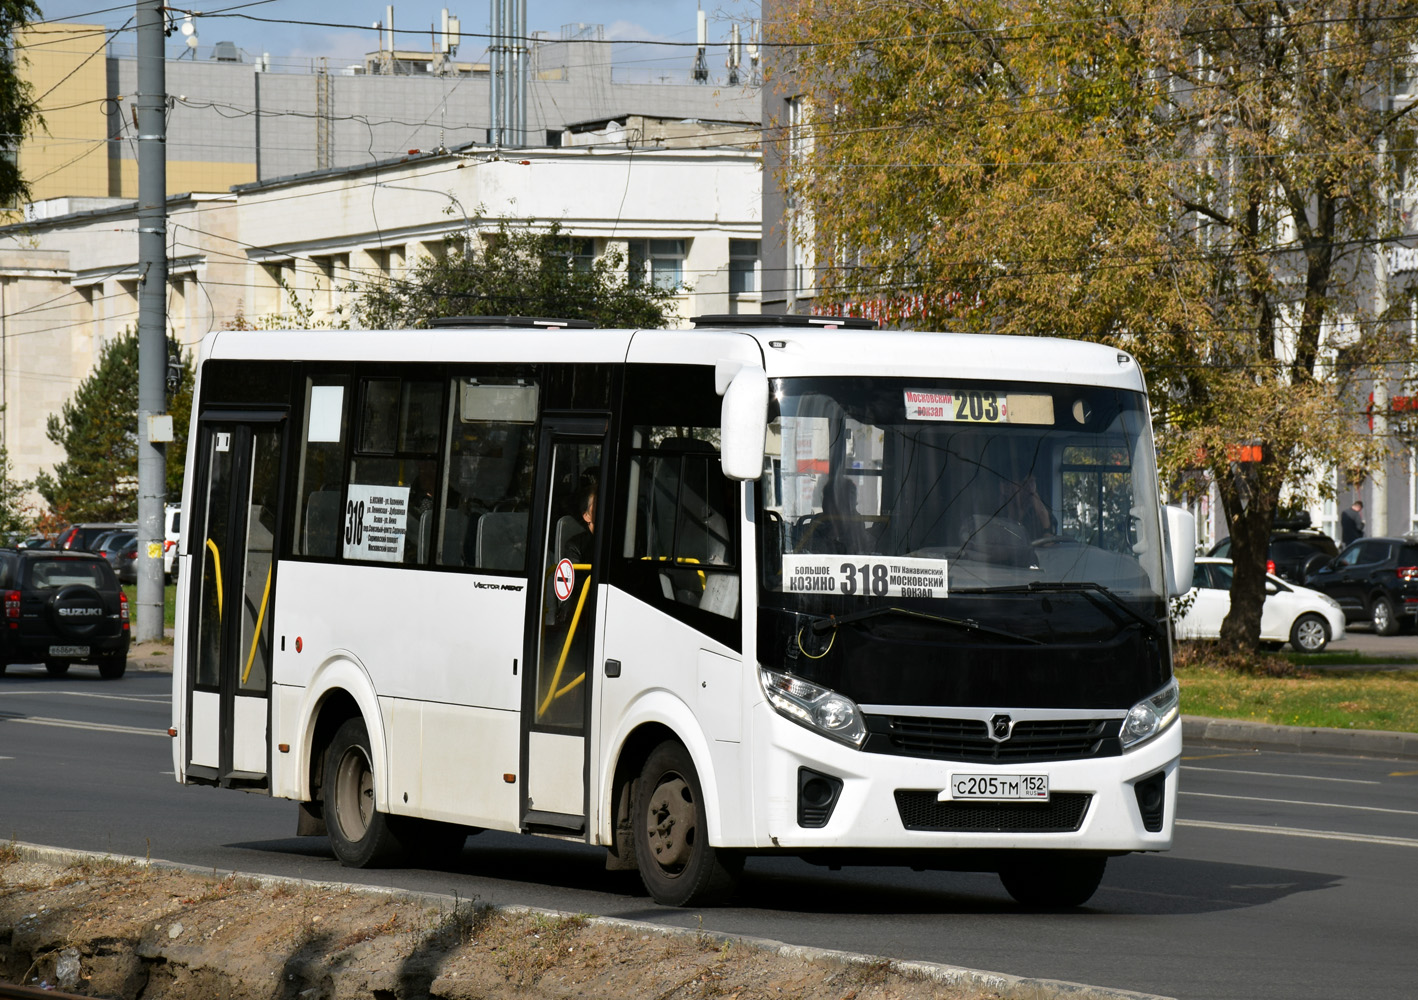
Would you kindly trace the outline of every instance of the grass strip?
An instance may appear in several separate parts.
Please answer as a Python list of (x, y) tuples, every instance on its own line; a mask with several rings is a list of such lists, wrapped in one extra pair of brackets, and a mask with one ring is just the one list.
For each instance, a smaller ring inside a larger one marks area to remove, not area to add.
[(1336, 672), (1296, 669), (1283, 677), (1257, 672), (1243, 672), (1200, 663), (1177, 667), (1182, 709), (1185, 714), (1292, 726), (1409, 732), (1418, 732), (1418, 671), (1379, 671), (1351, 670)]

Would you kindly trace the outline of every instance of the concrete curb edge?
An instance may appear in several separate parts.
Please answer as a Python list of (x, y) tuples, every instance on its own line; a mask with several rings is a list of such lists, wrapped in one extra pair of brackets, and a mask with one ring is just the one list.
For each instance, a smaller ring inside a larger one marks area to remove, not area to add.
[(1229, 719), (1183, 716), (1183, 739), (1186, 744), (1228, 748), (1258, 749), (1295, 752), (1368, 756), (1418, 761), (1418, 733), (1353, 730), (1286, 726)]
[[(765, 938), (676, 927), (614, 917), (590, 916), (526, 906), (481, 904), (485, 909), (512, 914), (537, 914), (560, 917), (583, 917), (589, 925), (676, 937), (708, 938), (720, 942), (731, 942), (792, 959), (875, 966), (886, 962), (892, 970), (928, 979), (946, 986), (990, 990), (1002, 1000), (1174, 1000), (1164, 996), (1055, 980), (1022, 977), (925, 961), (889, 959), (883, 956), (788, 944)], [(226, 871), (175, 862), (90, 851), (65, 849), (14, 841), (9, 845), (22, 855), (53, 864), (70, 864), (82, 858), (168, 869), (206, 877), (233, 875), (250, 879), (264, 886), (291, 886), (401, 898), (453, 908), (468, 902), (452, 895), (368, 885)]]

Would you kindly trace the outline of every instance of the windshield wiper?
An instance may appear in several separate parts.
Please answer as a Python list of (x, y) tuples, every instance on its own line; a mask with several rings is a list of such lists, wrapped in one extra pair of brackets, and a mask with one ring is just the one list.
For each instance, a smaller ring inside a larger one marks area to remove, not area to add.
[(1033, 581), (1027, 584), (961, 589), (952, 589), (951, 594), (1044, 593), (1078, 593), (1092, 599), (1092, 595), (1098, 595), (1141, 625), (1155, 638), (1161, 638), (1163, 634), (1159, 620), (1153, 620), (1136, 610), (1114, 591), (1104, 585), (1094, 581), (1054, 582)]
[(1043, 641), (1012, 632), (983, 625), (972, 619), (960, 619), (892, 606), (869, 609), (815, 621), (810, 627), (813, 634), (821, 634), (845, 624), (852, 624), (883, 616), (896, 615), (945, 624), (1022, 643), (1044, 645)]

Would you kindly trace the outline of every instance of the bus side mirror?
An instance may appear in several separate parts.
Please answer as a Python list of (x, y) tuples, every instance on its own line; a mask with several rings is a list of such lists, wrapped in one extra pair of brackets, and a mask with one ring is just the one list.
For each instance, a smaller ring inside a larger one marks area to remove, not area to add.
[(731, 480), (756, 480), (762, 473), (767, 425), (769, 386), (765, 371), (761, 367), (746, 365), (737, 370), (724, 391), (721, 412), (721, 464), (724, 475)]
[(1166, 546), (1164, 554), (1167, 598), (1175, 598), (1184, 595), (1190, 588), (1195, 566), (1196, 526), (1194, 516), (1184, 508), (1163, 505), (1163, 523)]

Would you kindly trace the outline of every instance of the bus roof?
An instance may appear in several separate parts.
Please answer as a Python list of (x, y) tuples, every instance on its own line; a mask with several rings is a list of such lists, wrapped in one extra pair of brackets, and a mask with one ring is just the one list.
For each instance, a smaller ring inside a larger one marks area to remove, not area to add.
[(1143, 375), (1128, 353), (1104, 345), (1065, 339), (937, 332), (776, 327), (758, 321), (738, 329), (565, 329), (491, 328), (373, 331), (329, 330), (261, 331), (217, 331), (205, 337), (200, 359), (475, 363), (573, 363), (668, 362), (714, 364), (726, 356), (726, 339), (737, 342), (733, 355), (758, 354), (769, 377), (824, 376), (870, 376), (1068, 382), (1144, 390)]

